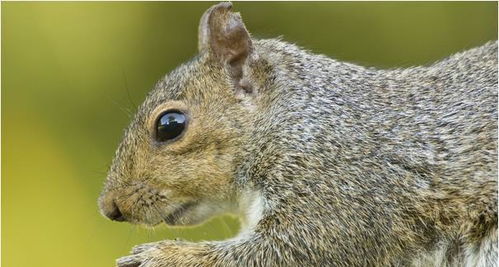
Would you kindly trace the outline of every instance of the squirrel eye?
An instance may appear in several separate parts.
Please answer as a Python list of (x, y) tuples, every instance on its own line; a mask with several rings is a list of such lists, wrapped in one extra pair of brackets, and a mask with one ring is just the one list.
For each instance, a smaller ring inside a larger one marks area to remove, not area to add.
[(156, 137), (157, 141), (162, 142), (174, 139), (180, 135), (184, 131), (186, 124), (186, 116), (182, 112), (174, 110), (170, 110), (161, 114), (158, 118), (156, 124)]

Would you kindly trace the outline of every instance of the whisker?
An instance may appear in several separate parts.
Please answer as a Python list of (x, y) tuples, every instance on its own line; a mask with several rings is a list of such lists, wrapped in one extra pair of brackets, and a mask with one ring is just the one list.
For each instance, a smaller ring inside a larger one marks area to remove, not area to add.
[(177, 238), (178, 234), (175, 234), (173, 230), (169, 227), (166, 219), (167, 216), (164, 215), (156, 204), (158, 203), (154, 202), (152, 204), (154, 208), (155, 208), (163, 222), (165, 223), (166, 227), (166, 229), (168, 233), (172, 238), (173, 239)]
[(120, 111), (125, 113), (127, 117), (128, 118), (132, 118), (134, 114), (132, 110), (130, 110), (130, 108), (123, 107), (122, 105), (115, 100), (108, 98), (108, 101), (112, 102)]
[(168, 225), (166, 218), (168, 216), (166, 216), (162, 213), (161, 208), (160, 210), (156, 204), (156, 202), (152, 202), (152, 207), (154, 207), (158, 213), (158, 214), (164, 223)]
[(124, 79), (124, 83), (127, 94), (128, 99), (130, 103), (134, 107), (138, 106), (133, 102), (133, 101), (131, 97), (130, 92), (128, 85), (128, 81), (126, 76), (125, 71), (122, 71), (123, 79)]
[(224, 229), (225, 235), (228, 235), (228, 237), (231, 237), (236, 234), (233, 234), (233, 231), (229, 226), (226, 221), (226, 218), (224, 217), (219, 218), (221, 219), (222, 229)]

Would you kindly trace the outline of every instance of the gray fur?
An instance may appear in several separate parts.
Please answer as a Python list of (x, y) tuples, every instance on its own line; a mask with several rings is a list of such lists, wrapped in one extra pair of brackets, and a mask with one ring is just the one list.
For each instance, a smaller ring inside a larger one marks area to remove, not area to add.
[[(251, 91), (242, 94), (236, 90), (223, 65), (212, 60), (208, 53), (202, 53), (164, 78), (149, 95), (132, 123), (118, 152), (104, 194), (137, 182), (142, 175), (163, 185), (166, 178), (158, 169), (153, 150), (144, 148), (150, 135), (145, 123), (158, 105), (172, 100), (184, 102), (188, 106), (203, 106), (210, 110), (209, 119), (215, 129), (225, 129), (213, 138), (207, 133), (203, 143), (191, 148), (204, 160), (203, 151), (209, 142), (216, 150), (228, 147), (232, 154), (229, 160), (217, 152), (216, 157), (228, 162), (232, 175), (226, 198), (206, 201), (231, 213), (251, 209), (243, 202), (251, 191), (261, 197), (261, 213), (242, 235), (231, 240), (195, 243), (176, 241), (166, 241), (138, 246), (132, 255), (118, 260), (120, 266), (408, 266), (491, 266), (497, 263), (497, 104), (498, 98), (497, 41), (455, 55), (431, 65), (404, 69), (380, 70), (337, 61), (324, 56), (310, 53), (294, 45), (276, 39), (252, 40), (252, 57), (243, 67), (243, 81), (251, 84)], [(187, 153), (195, 153), (182, 151), (177, 157), (180, 162)], [(147, 216), (143, 215), (134, 217), (135, 222)], [(190, 168), (186, 162), (181, 168)]]

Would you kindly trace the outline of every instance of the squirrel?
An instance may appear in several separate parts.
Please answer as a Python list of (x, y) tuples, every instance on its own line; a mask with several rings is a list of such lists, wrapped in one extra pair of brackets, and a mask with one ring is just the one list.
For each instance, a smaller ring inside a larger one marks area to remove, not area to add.
[(498, 42), (493, 41), (426, 66), (384, 70), (364, 67), (313, 54), (279, 39), (258, 40), (250, 36), (239, 13), (233, 12), (231, 3), (223, 2), (210, 7), (202, 16), (199, 27), (199, 54), (161, 79), (143, 102), (128, 128), (112, 162), (99, 203), (101, 213), (112, 220), (152, 226), (162, 223), (172, 226), (184, 226), (198, 224), (217, 214), (234, 213), (241, 217), (242, 230), (236, 237), (221, 241), (188, 242), (181, 240), (167, 240), (135, 246), (130, 255), (116, 260), (119, 267), (198, 266), (497, 266), (497, 162)]

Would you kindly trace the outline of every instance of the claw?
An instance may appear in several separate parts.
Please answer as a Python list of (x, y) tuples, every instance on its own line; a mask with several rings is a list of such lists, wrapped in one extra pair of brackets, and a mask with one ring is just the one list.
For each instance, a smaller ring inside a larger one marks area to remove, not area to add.
[(138, 267), (141, 265), (141, 261), (140, 258), (135, 255), (131, 255), (133, 256), (127, 256), (117, 259), (116, 263), (118, 267)]
[(155, 248), (155, 243), (148, 243), (144, 244), (138, 245), (134, 247), (133, 248), (131, 253), (134, 254), (138, 254), (150, 249)]

